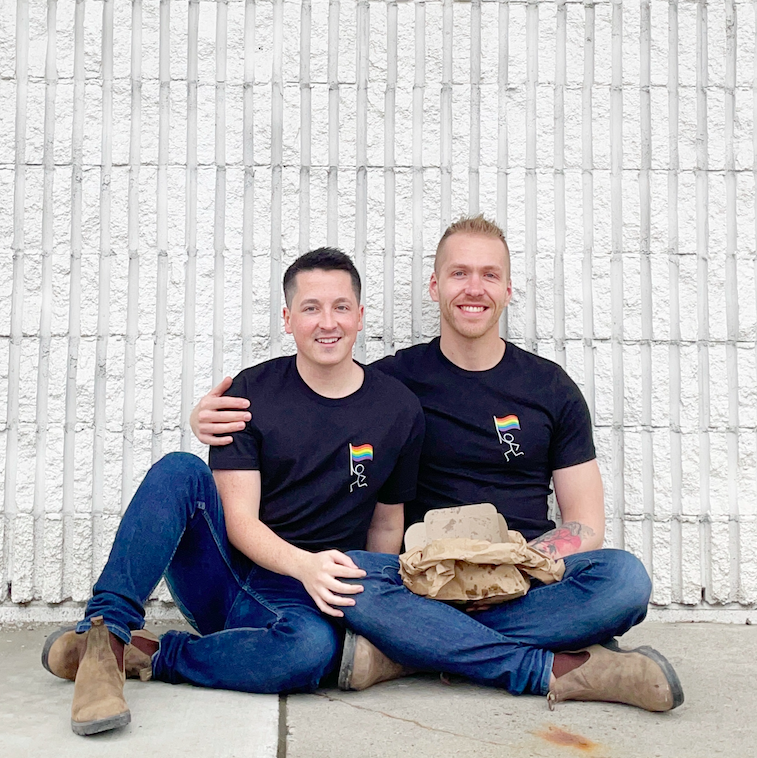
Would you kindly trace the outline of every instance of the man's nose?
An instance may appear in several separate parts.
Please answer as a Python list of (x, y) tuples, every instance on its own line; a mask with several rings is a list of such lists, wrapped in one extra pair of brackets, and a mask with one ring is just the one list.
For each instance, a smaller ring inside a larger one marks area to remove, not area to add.
[(474, 273), (469, 276), (467, 285), (466, 289), (468, 294), (475, 295), (479, 295), (484, 293), (483, 282), (482, 277)]
[(332, 329), (336, 327), (336, 321), (335, 317), (333, 313), (330, 309), (324, 309), (321, 314), (320, 324), (319, 325), (321, 329), (328, 330)]

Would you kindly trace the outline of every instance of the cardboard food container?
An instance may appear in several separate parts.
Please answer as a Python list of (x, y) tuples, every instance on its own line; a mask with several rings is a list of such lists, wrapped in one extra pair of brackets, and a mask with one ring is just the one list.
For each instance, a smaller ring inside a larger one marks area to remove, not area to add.
[(428, 511), (423, 522), (409, 526), (405, 536), (406, 552), (400, 556), (400, 573), (406, 587), (416, 594), (448, 602), (468, 604), (483, 601), (487, 604), (499, 603), (525, 595), (530, 586), (529, 576), (533, 576), (546, 584), (561, 580), (564, 573), (564, 560), (556, 561), (527, 544), (521, 533), (508, 529), (504, 518), (490, 502)]

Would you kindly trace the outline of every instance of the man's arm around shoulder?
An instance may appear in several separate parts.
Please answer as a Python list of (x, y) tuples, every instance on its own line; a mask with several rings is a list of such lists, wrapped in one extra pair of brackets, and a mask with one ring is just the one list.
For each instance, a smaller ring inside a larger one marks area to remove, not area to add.
[(555, 470), (553, 474), (554, 489), (562, 519), (562, 525), (547, 532), (534, 540), (530, 544), (556, 560), (572, 554), (594, 550), (603, 546), (605, 523), (603, 485), (597, 461), (593, 459), (584, 463)]
[(259, 512), (261, 489), (260, 472), (255, 470), (214, 470), (213, 474), (222, 503), (229, 540), (235, 547), (257, 564), (269, 570), (298, 579), (323, 613), (340, 618), (344, 614), (337, 606), (355, 605), (354, 599), (343, 596), (363, 592), (362, 586), (342, 583), (339, 578), (359, 579), (366, 574), (349, 557), (337, 550), (329, 550), (316, 553), (311, 553), (288, 543), (260, 521)]

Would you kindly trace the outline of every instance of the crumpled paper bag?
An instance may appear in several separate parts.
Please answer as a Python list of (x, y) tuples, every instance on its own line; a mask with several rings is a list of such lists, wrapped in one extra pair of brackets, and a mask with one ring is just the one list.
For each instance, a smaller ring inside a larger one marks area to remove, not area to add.
[(413, 548), (399, 556), (400, 572), (405, 586), (416, 594), (444, 601), (465, 603), (483, 600), (492, 604), (499, 603), (525, 595), (530, 586), (529, 575), (547, 584), (560, 581), (564, 575), (565, 565), (562, 559), (555, 561), (529, 545), (521, 533), (508, 530), (509, 543), (500, 543), (462, 538), (437, 539), (426, 545)]

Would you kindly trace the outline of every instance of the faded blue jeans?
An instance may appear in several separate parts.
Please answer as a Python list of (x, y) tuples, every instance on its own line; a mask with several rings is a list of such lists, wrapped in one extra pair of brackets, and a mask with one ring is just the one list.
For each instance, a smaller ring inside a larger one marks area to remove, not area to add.
[(469, 614), (442, 602), (415, 595), (405, 588), (399, 575), (397, 556), (357, 551), (347, 553), (368, 575), (361, 580), (344, 580), (364, 585), (364, 592), (355, 596), (356, 605), (344, 608), (346, 626), (365, 637), (396, 661), (412, 668), (460, 674), (478, 683), (504, 688), (513, 694), (547, 694), (555, 651), (575, 650), (593, 644), (606, 642), (644, 620), (651, 591), (651, 582), (641, 562), (631, 554), (622, 550), (604, 549), (569, 556), (565, 559), (566, 571), (562, 581), (547, 586), (535, 581), (527, 595), (483, 611)]
[(171, 630), (161, 637), (159, 650), (153, 658), (153, 678), (172, 683), (188, 682), (202, 686), (265, 693), (315, 690), (321, 678), (335, 667), (341, 649), (340, 630), (320, 612), (299, 581), (259, 568), (229, 543), (219, 496), (210, 469), (200, 458), (186, 453), (171, 453), (153, 465), (135, 494), (121, 522), (107, 563), (96, 584), (78, 633), (88, 630), (91, 618), (102, 615), (109, 630), (126, 644), (131, 640), (131, 631), (144, 627), (144, 603), (163, 575), (179, 608), (199, 635)]

